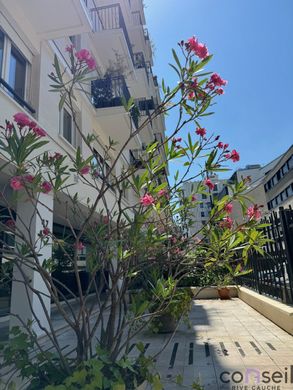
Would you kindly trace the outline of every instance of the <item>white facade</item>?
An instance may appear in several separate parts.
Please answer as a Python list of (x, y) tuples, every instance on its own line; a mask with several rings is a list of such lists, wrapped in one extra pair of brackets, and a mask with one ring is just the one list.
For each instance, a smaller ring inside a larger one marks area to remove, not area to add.
[[(99, 80), (111, 71), (118, 77), (128, 95), (136, 99), (141, 113), (140, 121), (144, 120), (149, 113), (160, 101), (159, 89), (156, 79), (152, 73), (153, 60), (150, 40), (145, 26), (145, 19), (142, 0), (22, 0), (0, 0), (0, 123), (5, 125), (5, 119), (11, 120), (15, 113), (24, 111), (47, 132), (50, 142), (45, 148), (48, 153), (75, 154), (77, 146), (81, 147), (84, 158), (88, 157), (89, 151), (81, 138), (76, 133), (70, 112), (65, 103), (60, 113), (58, 107), (60, 94), (49, 92), (51, 82), (48, 76), (53, 70), (52, 63), (56, 54), (64, 70), (68, 68), (68, 60), (65, 48), (73, 43), (77, 49), (85, 48), (90, 50), (99, 66), (95, 76)], [(109, 143), (109, 137), (120, 143), (110, 157), (113, 161), (135, 124), (122, 105), (93, 107), (90, 87), (87, 94), (76, 92), (75, 110), (84, 135), (94, 133), (100, 138), (95, 147), (99, 154), (103, 154), (104, 145)], [(148, 144), (158, 138), (163, 139), (165, 130), (164, 117), (158, 117), (131, 141), (117, 164), (115, 174), (119, 175), (122, 169), (131, 163), (130, 150), (141, 150), (144, 144)], [(59, 194), (59, 203), (52, 199), (52, 226), (66, 226), (66, 194)], [(73, 175), (70, 181), (75, 184), (70, 190), (72, 194), (78, 192), (80, 196), (79, 203), (86, 205), (87, 198), (94, 199), (95, 194), (84, 188), (82, 183)], [(125, 192), (123, 201), (125, 206), (133, 204), (138, 200), (133, 193), (129, 190)], [(0, 183), (3, 188), (12, 170), (8, 167), (5, 174), (0, 174)], [(20, 312), (19, 302), (15, 297), (16, 289), (12, 295), (12, 311)], [(114, 204), (115, 198), (110, 188), (107, 193), (108, 205)], [(21, 313), (22, 317), (28, 319), (30, 314)], [(77, 229), (79, 221), (75, 221)], [(19, 204), (19, 210), (24, 206)]]
[[(207, 195), (203, 194), (197, 194), (197, 187), (203, 182), (199, 181), (189, 182), (184, 183), (184, 187), (183, 188), (185, 196), (191, 196), (194, 194), (196, 198), (196, 201), (200, 202), (192, 209), (192, 213), (191, 218), (193, 222), (192, 226), (188, 230), (188, 236), (193, 235), (200, 231), (204, 224), (205, 225), (209, 218), (212, 205), (214, 199), (218, 197), (219, 194), (223, 189), (227, 181), (222, 179), (219, 179), (217, 175), (212, 175), (214, 176), (210, 176), (211, 181), (213, 182), (215, 186), (212, 192), (207, 189)], [(201, 237), (200, 232), (197, 237)]]

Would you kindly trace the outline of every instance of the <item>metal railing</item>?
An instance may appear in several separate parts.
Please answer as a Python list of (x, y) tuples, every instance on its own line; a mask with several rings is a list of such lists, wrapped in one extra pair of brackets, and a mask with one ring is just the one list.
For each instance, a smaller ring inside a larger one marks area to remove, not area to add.
[(268, 217), (264, 218), (262, 222), (269, 224), (269, 226), (264, 227), (263, 230), (267, 237), (273, 241), (266, 244), (264, 249), (266, 254), (263, 257), (257, 254), (253, 254), (249, 260), (247, 265), (247, 269), (252, 269), (252, 272), (238, 278), (237, 279), (240, 283), (257, 291), (258, 293), (267, 295), (271, 297), (283, 301), (281, 302), (293, 304), (293, 210), (290, 208), (286, 209), (280, 208), (278, 213), (274, 212)]
[(4, 85), (2, 86), (11, 94), (15, 101), (21, 105), (21, 106), (26, 108), (27, 109), (33, 114), (36, 112), (34, 108), (29, 104), (21, 97), (17, 94), (14, 90), (4, 79), (0, 78), (0, 85)]
[(130, 94), (126, 84), (124, 76), (120, 75), (121, 76), (109, 76), (105, 78), (92, 81), (91, 85), (91, 89), (92, 103), (95, 108), (100, 108), (115, 107), (123, 105), (123, 98), (127, 103), (130, 98)]
[(118, 29), (122, 29), (124, 34), (130, 55), (133, 62), (133, 54), (132, 47), (126, 26), (120, 5), (121, 4), (115, 4), (107, 6), (93, 8), (90, 10), (91, 14), (91, 18), (93, 23), (94, 32), (98, 32), (106, 30)]
[(144, 56), (143, 52), (138, 52), (133, 54), (133, 59), (134, 67), (137, 69), (144, 69), (147, 77), (148, 82), (149, 80), (149, 73)]

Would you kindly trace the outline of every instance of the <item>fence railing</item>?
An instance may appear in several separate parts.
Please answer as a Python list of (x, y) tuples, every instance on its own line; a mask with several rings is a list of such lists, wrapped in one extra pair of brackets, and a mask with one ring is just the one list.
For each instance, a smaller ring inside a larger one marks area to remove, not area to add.
[(267, 295), (273, 298), (280, 300), (285, 303), (293, 304), (293, 210), (290, 208), (286, 209), (280, 208), (278, 213), (274, 212), (270, 216), (263, 219), (263, 222), (270, 225), (263, 228), (264, 234), (273, 241), (267, 243), (265, 247), (265, 254), (263, 257), (257, 254), (252, 255), (247, 264), (247, 269), (252, 269), (251, 273), (237, 278), (238, 283), (249, 287), (257, 291), (258, 293)]
[(90, 10), (91, 14), (91, 18), (93, 23), (93, 27), (95, 32), (99, 32), (105, 30), (122, 29), (124, 34), (130, 55), (133, 62), (133, 54), (132, 47), (128, 33), (123, 15), (119, 4), (114, 4), (112, 5), (94, 8)]
[(111, 76), (101, 79), (94, 80), (91, 84), (91, 88), (92, 104), (97, 108), (102, 108), (115, 107), (123, 105), (123, 98), (127, 103), (130, 98), (130, 94), (126, 84), (124, 76), (120, 75), (121, 76)]

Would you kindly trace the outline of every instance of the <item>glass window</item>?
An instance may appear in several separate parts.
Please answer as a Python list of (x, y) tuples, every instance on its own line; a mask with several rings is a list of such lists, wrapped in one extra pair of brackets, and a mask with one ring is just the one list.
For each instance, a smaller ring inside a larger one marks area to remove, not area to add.
[(75, 146), (75, 132), (73, 120), (71, 115), (64, 107), (63, 112), (63, 136), (68, 142), (74, 146)]
[(203, 212), (201, 212), (201, 217), (205, 217), (205, 213)]
[(4, 35), (2, 31), (0, 29), (0, 77), (2, 77), (3, 56), (4, 48)]
[(202, 198), (203, 200), (207, 198), (208, 197), (204, 194), (202, 194)]
[(26, 67), (26, 61), (25, 59), (19, 51), (13, 46), (12, 45), (11, 50), (9, 69), (9, 84), (14, 90), (17, 95), (23, 99), (25, 98), (25, 89)]
[(293, 167), (293, 157), (292, 155), (288, 161), (289, 170), (290, 169), (292, 169)]

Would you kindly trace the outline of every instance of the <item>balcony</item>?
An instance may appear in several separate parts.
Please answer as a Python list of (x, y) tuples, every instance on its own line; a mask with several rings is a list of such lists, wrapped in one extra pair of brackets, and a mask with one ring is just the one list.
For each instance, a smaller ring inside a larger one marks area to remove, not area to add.
[(101, 108), (116, 107), (123, 106), (123, 99), (127, 102), (130, 98), (130, 94), (126, 84), (124, 76), (120, 75), (121, 76), (110, 76), (102, 79), (98, 79), (92, 82), (91, 86), (91, 90), (92, 102), (95, 108)]
[[(112, 139), (122, 145), (128, 138), (132, 131), (135, 131), (137, 127), (137, 116), (135, 111), (129, 113), (124, 109), (123, 101), (129, 101), (131, 96), (126, 84), (124, 76), (120, 75), (115, 76), (110, 76), (92, 81), (91, 88), (91, 97), (93, 106), (97, 109), (97, 115), (102, 128), (104, 129), (106, 134)], [(132, 139), (128, 145), (129, 147), (134, 148), (140, 146), (140, 142), (137, 137)]]
[(40, 39), (44, 39), (46, 40), (59, 38), (72, 35), (75, 35), (91, 31), (92, 27), (89, 10), (87, 8), (85, 0), (28, 0), (24, 1), (14, 0), (0, 0), (0, 9), (13, 16), (17, 23), (23, 25), (24, 21), (28, 21), (32, 29)]
[(112, 4), (114, 5), (91, 8), (90, 11), (93, 28), (93, 37), (97, 50), (103, 55), (101, 55), (107, 62), (103, 64), (107, 67), (111, 61), (113, 62), (117, 61), (117, 54), (126, 60), (131, 68), (133, 68), (133, 54), (132, 47), (121, 8), (119, 4)]

